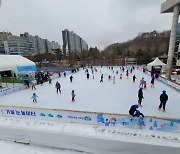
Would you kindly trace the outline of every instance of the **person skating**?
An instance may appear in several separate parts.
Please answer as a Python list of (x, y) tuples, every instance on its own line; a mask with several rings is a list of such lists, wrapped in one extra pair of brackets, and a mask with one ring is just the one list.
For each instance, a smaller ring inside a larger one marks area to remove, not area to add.
[(103, 82), (103, 75), (102, 73), (100, 82)]
[(70, 82), (72, 82), (73, 78), (72, 74), (70, 77)]
[(163, 90), (161, 95), (160, 96), (160, 100), (159, 111), (163, 106), (163, 112), (165, 112), (166, 103), (168, 99), (168, 95), (167, 95), (165, 90)]
[(50, 76), (48, 78), (49, 84), (52, 84), (52, 80)]
[(115, 75), (113, 78), (113, 84), (115, 84)]
[(33, 93), (32, 97), (30, 98), (34, 101), (32, 102), (37, 102), (37, 98), (40, 98), (35, 94), (37, 93)]
[(122, 79), (122, 74), (120, 74), (120, 79)]
[(143, 88), (144, 83), (144, 79), (143, 77), (140, 81), (140, 83), (139, 88)]
[(148, 87), (147, 86), (147, 84), (145, 80), (144, 82), (144, 88)]
[(128, 79), (129, 73), (129, 72), (130, 71), (126, 70), (126, 75)]
[(131, 74), (133, 69), (131, 67), (130, 72)]
[(143, 88), (140, 88), (138, 92), (138, 106), (141, 107), (142, 107), (141, 102), (142, 104), (142, 99), (144, 99), (143, 94), (143, 90), (142, 92)]
[(61, 86), (59, 82), (57, 81), (55, 86), (56, 88), (57, 93), (58, 95), (58, 90), (61, 94), (61, 89), (60, 91)]
[(131, 106), (129, 110), (129, 114), (133, 116), (134, 116), (135, 112), (138, 107), (138, 106), (139, 105), (135, 104)]
[(76, 101), (75, 100), (75, 97), (76, 95), (73, 89), (71, 93), (72, 97), (72, 102)]
[(90, 75), (87, 71), (87, 79), (89, 79)]
[(36, 80), (32, 81), (31, 84), (32, 90), (36, 90), (36, 86), (35, 88), (36, 82), (35, 84)]
[(138, 110), (136, 110), (134, 115), (133, 116), (133, 117), (137, 117), (141, 116), (144, 117), (144, 115)]
[(150, 81), (151, 85), (151, 88), (154, 88), (154, 74), (151, 78), (151, 83)]
[(133, 81), (134, 83), (136, 79), (137, 79), (135, 75), (133, 75)]

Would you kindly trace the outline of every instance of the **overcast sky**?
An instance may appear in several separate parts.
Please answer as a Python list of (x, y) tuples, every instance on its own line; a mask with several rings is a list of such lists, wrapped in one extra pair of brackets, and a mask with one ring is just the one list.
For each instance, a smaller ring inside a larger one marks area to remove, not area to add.
[(88, 45), (93, 47), (96, 46), (101, 49), (103, 49), (107, 46), (113, 43), (122, 42), (127, 40), (132, 39), (136, 36), (141, 32), (146, 32), (156, 30), (161, 31), (166, 30), (170, 30), (172, 21), (172, 14), (161, 14), (160, 12), (161, 4), (166, 0), (1, 0), (0, 17), (0, 31), (9, 31), (18, 36), (21, 33), (28, 32), (33, 35), (39, 35), (40, 37), (49, 39), (51, 41), (58, 41), (62, 46), (62, 36), (61, 31), (64, 29), (68, 29), (71, 31), (73, 31), (84, 39), (88, 44)]

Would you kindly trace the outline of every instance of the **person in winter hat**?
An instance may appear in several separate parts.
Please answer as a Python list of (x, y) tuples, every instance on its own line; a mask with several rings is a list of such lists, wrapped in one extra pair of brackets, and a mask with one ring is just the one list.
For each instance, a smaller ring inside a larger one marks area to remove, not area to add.
[(168, 99), (168, 95), (167, 95), (165, 90), (163, 90), (161, 95), (160, 96), (160, 100), (159, 111), (163, 106), (163, 112), (165, 112), (166, 103)]
[(37, 102), (37, 98), (40, 98), (35, 94), (37, 93), (33, 93), (33, 96), (30, 98), (34, 101), (32, 102)]

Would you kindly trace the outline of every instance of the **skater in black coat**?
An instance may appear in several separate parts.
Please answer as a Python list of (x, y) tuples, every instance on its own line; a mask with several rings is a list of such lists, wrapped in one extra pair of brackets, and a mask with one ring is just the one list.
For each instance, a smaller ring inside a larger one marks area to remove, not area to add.
[(163, 112), (165, 112), (166, 103), (168, 99), (168, 95), (167, 95), (165, 90), (163, 90), (161, 95), (160, 96), (160, 100), (159, 111), (163, 105)]
[(73, 78), (72, 74), (70, 77), (70, 82), (72, 82)]
[(141, 108), (143, 106), (141, 105), (142, 99), (144, 99), (143, 95), (143, 91), (141, 90), (144, 88), (140, 88), (138, 92), (138, 104)]
[(137, 79), (135, 75), (133, 75), (133, 81), (134, 83), (136, 79)]
[(132, 105), (129, 111), (129, 114), (133, 116), (134, 116), (134, 114), (136, 110), (138, 107), (138, 105), (136, 104), (134, 105)]

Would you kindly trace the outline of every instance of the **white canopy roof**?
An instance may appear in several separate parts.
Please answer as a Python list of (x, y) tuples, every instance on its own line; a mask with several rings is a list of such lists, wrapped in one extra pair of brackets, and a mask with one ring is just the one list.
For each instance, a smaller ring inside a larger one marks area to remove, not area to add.
[(158, 57), (155, 59), (155, 60), (148, 64), (146, 65), (151, 66), (165, 66), (166, 64), (160, 61)]
[(16, 72), (17, 72), (17, 68), (15, 64), (9, 61), (8, 61), (0, 56), (0, 71), (4, 71), (13, 70)]
[(6, 71), (10, 70), (15, 72), (18, 73), (18, 71), (17, 67), (22, 66), (30, 66), (35, 65), (35, 63), (26, 58), (22, 57), (24, 56), (16, 55), (0, 55), (0, 71)]
[(26, 58), (22, 57), (24, 56), (16, 55), (0, 55), (0, 57), (4, 58), (3, 59), (15, 64), (17, 66), (26, 66), (35, 65), (35, 63)]

